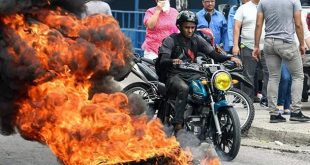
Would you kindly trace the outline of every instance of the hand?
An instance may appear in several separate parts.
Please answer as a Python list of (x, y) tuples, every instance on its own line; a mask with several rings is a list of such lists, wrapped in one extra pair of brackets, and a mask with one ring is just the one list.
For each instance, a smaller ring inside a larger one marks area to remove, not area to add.
[(164, 6), (166, 2), (165, 0), (158, 0), (157, 5), (157, 9), (161, 11), (162, 11)]
[(240, 50), (238, 46), (233, 46), (232, 53), (235, 57), (236, 56), (240, 54)]
[(303, 45), (299, 45), (299, 48), (301, 56), (304, 56), (305, 54), (305, 47)]
[(230, 61), (234, 62), (234, 64), (235, 62), (237, 66), (242, 66), (242, 63), (240, 59), (235, 57), (231, 57)]
[(259, 47), (256, 47), (253, 49), (252, 56), (256, 61), (259, 61), (260, 57), (260, 51)]
[(174, 65), (182, 64), (184, 62), (182, 60), (178, 59), (172, 59), (173, 66)]

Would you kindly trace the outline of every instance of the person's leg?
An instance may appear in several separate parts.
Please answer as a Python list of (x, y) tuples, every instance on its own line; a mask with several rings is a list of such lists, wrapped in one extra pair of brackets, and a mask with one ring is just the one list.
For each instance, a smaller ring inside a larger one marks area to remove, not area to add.
[[(252, 50), (246, 47), (245, 47), (241, 49), (241, 58), (243, 66), (243, 74), (254, 86), (254, 75), (255, 77), (257, 63), (252, 56)], [(241, 88), (248, 96), (253, 99), (254, 97), (254, 89), (250, 87), (248, 87), (242, 83)]]
[(189, 93), (189, 88), (185, 81), (183, 81), (180, 77), (176, 76), (174, 76), (168, 80), (168, 89), (169, 95), (175, 96), (176, 97), (175, 108), (175, 117), (173, 123), (176, 125), (182, 125), (183, 123), (185, 109), (187, 101), (188, 91)]
[[(284, 110), (284, 106), (283, 108), (285, 101), (285, 94), (287, 89), (286, 86), (287, 82), (285, 73), (287, 69), (286, 68), (284, 64), (282, 64), (281, 67), (281, 76), (279, 85), (278, 90), (278, 94), (277, 105), (280, 112), (280, 113), (284, 113), (280, 111), (283, 111)], [(282, 108), (279, 108), (280, 107)]]
[(287, 97), (284, 103), (284, 114), (290, 114), (291, 104), (292, 102), (291, 100), (292, 96), (291, 98), (291, 93), (292, 79), (290, 74), (290, 78), (287, 91)]
[(286, 65), (287, 64), (282, 64), (281, 72), (281, 80), (280, 85), (282, 82), (282, 91), (280, 91), (280, 86), (279, 89), (279, 98), (281, 92), (282, 96), (281, 98), (283, 102), (283, 106), (284, 110), (286, 109), (290, 109), (291, 99), (291, 87), (292, 81), (290, 73)]
[(276, 49), (278, 52), (287, 63), (287, 65), (292, 77), (292, 87), (291, 91), (292, 101), (290, 120), (293, 121), (310, 121), (309, 117), (303, 115), (301, 109), (301, 95), (303, 86), (303, 82), (304, 76), (302, 62), (301, 56), (295, 43), (281, 43), (283, 44)]
[(308, 76), (304, 75), (303, 87), (302, 96), (302, 102), (308, 102), (308, 92), (309, 88), (308, 83)]
[(301, 57), (298, 50), (296, 45), (287, 43), (285, 44), (279, 48), (279, 52), (285, 61), (288, 69), (291, 74), (292, 78), (292, 85), (291, 89), (292, 99), (292, 111), (298, 113), (301, 109), (301, 96), (303, 84), (303, 81), (304, 77), (302, 64)]
[(278, 97), (278, 90), (281, 74), (281, 66), (282, 60), (280, 56), (276, 54), (276, 53), (274, 50), (275, 45), (274, 44), (275, 41), (271, 39), (265, 39), (264, 51), (265, 55), (266, 64), (269, 72), (269, 78), (267, 88), (268, 93), (267, 94), (268, 102), (268, 106), (270, 110), (270, 114), (273, 115), (277, 115), (278, 113), (276, 102)]
[(260, 61), (262, 68), (263, 72), (262, 93), (263, 96), (260, 103), (261, 105), (268, 106), (267, 97), (267, 87), (268, 83), (269, 75), (268, 69), (266, 63), (264, 52), (262, 50), (261, 54), (261, 58)]

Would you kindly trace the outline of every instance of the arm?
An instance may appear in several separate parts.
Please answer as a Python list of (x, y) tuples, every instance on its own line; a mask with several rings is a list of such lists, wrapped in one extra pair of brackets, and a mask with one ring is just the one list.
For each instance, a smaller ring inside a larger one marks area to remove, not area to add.
[(304, 43), (304, 37), (303, 26), (301, 20), (301, 11), (299, 10), (297, 11), (295, 11), (294, 14), (294, 20), (296, 32), (300, 45), (299, 46), (300, 51), (301, 55), (304, 55), (305, 54)]
[(159, 54), (160, 57), (161, 55), (160, 62), (160, 66), (172, 66), (173, 62), (171, 58), (172, 51), (174, 46), (174, 42), (173, 38), (169, 37), (168, 37), (164, 39), (162, 44), (159, 48), (158, 54)]
[(222, 54), (216, 53), (215, 49), (205, 40), (202, 37), (198, 36), (197, 35), (198, 42), (196, 43), (199, 43), (198, 47), (199, 51), (213, 59), (217, 62), (223, 62), (231, 59), (229, 58), (231, 57)]
[(158, 20), (160, 14), (164, 5), (165, 1), (158, 1), (155, 11), (149, 18), (145, 23), (145, 26), (150, 29), (153, 29), (155, 26)]
[(239, 39), (241, 26), (241, 22), (235, 19), (234, 27), (233, 38), (233, 49), (232, 51), (233, 55), (238, 55), (240, 53), (239, 46)]
[(307, 49), (310, 49), (310, 32), (308, 28), (307, 21), (306, 22), (307, 13), (302, 12), (301, 17), (302, 25), (303, 23), (304, 38), (306, 45)]
[(224, 16), (223, 19), (223, 27), (221, 33), (222, 33), (221, 36), (222, 37), (221, 41), (222, 39), (221, 43), (223, 43), (223, 47), (225, 51), (230, 51), (229, 40), (228, 36), (228, 32), (227, 27), (228, 27), (227, 22)]
[(254, 57), (257, 61), (260, 57), (260, 50), (259, 46), (261, 34), (262, 32), (262, 28), (263, 24), (264, 16), (263, 12), (257, 12), (256, 25), (255, 29), (254, 42), (254, 48), (252, 53), (253, 59)]

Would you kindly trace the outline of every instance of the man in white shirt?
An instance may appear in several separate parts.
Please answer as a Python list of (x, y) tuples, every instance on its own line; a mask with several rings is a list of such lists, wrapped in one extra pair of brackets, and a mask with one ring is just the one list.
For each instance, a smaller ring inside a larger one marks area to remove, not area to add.
[[(249, 79), (252, 82), (253, 86), (255, 81), (254, 79), (256, 74), (258, 70), (258, 66), (262, 66), (263, 72), (263, 85), (262, 90), (263, 100), (267, 101), (266, 99), (267, 93), (268, 71), (265, 60), (266, 59), (262, 58), (257, 62), (252, 56), (252, 52), (254, 47), (254, 32), (256, 23), (257, 7), (259, 0), (252, 0), (240, 6), (236, 12), (234, 19), (233, 47), (232, 51), (233, 55), (238, 55), (239, 53), (244, 67), (243, 75)], [(242, 85), (241, 89), (252, 98), (256, 97), (256, 93), (255, 89)], [(263, 36), (260, 42), (260, 48), (263, 48)], [(239, 49), (239, 38), (241, 38), (241, 43)], [(241, 35), (239, 34), (241, 29)]]

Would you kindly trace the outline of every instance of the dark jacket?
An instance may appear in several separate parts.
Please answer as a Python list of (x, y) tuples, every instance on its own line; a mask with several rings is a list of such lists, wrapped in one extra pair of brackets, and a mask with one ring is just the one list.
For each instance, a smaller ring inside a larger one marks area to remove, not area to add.
[(205, 40), (200, 36), (194, 34), (190, 39), (183, 37), (183, 35), (179, 33), (178, 34), (174, 33), (164, 39), (162, 44), (158, 51), (159, 57), (159, 64), (162, 72), (166, 72), (166, 80), (175, 75), (179, 75), (182, 79), (188, 80), (188, 78), (192, 76), (190, 73), (186, 72), (175, 67), (173, 67), (172, 62), (173, 59), (180, 59), (184, 62), (194, 62), (199, 52), (213, 59), (217, 62), (223, 62), (231, 59), (230, 57), (225, 55), (217, 54), (212, 46)]

